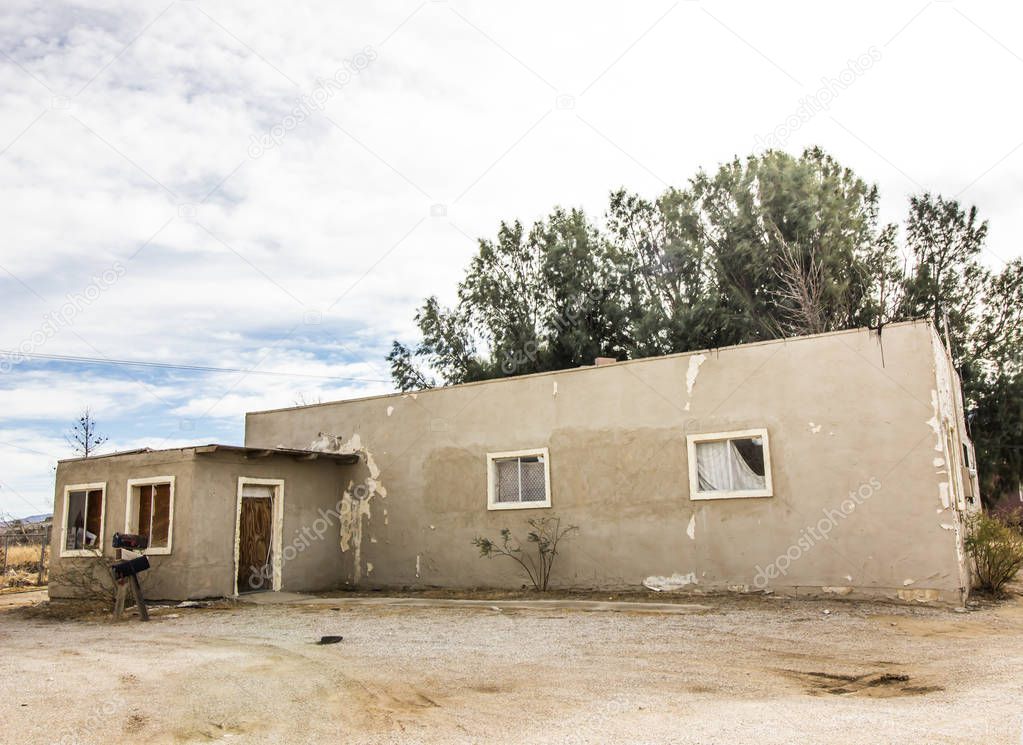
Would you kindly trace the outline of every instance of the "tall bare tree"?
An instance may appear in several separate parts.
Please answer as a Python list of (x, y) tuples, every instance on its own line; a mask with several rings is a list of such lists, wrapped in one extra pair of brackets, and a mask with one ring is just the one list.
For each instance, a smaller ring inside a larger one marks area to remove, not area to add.
[(108, 441), (108, 437), (99, 433), (96, 422), (87, 406), (69, 432), (65, 435), (65, 439), (69, 446), (75, 453), (84, 457), (91, 457), (96, 450)]

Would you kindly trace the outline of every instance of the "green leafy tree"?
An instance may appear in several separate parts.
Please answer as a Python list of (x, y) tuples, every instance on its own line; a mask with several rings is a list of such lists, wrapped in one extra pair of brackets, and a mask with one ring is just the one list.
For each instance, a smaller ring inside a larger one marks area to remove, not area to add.
[(977, 391), (970, 421), (979, 467), (979, 474), (983, 481), (982, 497), (989, 505), (1000, 496), (1018, 490), (1023, 472), (1023, 374), (998, 374)]
[(502, 223), (495, 241), (483, 239), (459, 288), (455, 307), (443, 308), (435, 297), (428, 298), (415, 317), (422, 339), (411, 348), (396, 341), (388, 358), (396, 384), (403, 390), (434, 386), (438, 375), (445, 385), (589, 364), (596, 355), (624, 356), (625, 348), (615, 266), (609, 245), (580, 210), (558, 210), (527, 232), (520, 222)]
[(969, 339), (975, 329), (982, 300), (981, 288), (990, 282), (989, 272), (981, 263), (980, 258), (988, 230), (988, 222), (979, 220), (976, 206), (965, 211), (957, 201), (926, 193), (911, 197), (907, 229), (907, 247), (912, 253), (914, 266), (906, 279), (905, 314), (910, 317), (930, 317), (937, 328), (947, 330), (951, 344), (953, 358), (960, 364), (969, 354)]
[(628, 336), (622, 342), (630, 357), (652, 356), (683, 350), (729, 343), (729, 310), (716, 273), (713, 254), (704, 241), (695, 199), (691, 191), (669, 189), (654, 202), (621, 190), (611, 195), (607, 218), (607, 229), (622, 293), (617, 299), (622, 306), (615, 314), (628, 324)]
[(796, 334), (814, 333), (876, 323), (882, 310), (878, 302), (884, 280), (891, 278), (896, 269), (894, 228), (878, 224), (879, 195), (875, 186), (870, 186), (819, 149), (808, 149), (799, 159), (779, 151), (725, 164), (712, 176), (700, 172), (692, 183), (702, 230), (702, 241), (713, 253), (718, 281), (730, 314), (730, 342), (739, 343)]

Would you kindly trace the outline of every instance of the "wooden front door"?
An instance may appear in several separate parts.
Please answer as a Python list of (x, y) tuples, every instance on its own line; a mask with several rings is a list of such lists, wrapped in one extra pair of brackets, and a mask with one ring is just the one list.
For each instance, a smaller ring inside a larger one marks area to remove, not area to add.
[(242, 497), (238, 529), (239, 551), (237, 586), (239, 593), (273, 589), (273, 559), (272, 554), (273, 496), (265, 497)]

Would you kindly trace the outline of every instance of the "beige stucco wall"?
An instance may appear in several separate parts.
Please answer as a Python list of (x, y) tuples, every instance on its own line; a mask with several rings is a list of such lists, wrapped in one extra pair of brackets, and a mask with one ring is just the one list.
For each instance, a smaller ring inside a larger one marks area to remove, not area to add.
[[(519, 586), (523, 580), (510, 561), (480, 559), (470, 540), (507, 526), (520, 535), (526, 518), (555, 514), (581, 530), (564, 545), (553, 580), (559, 586), (617, 588), (664, 584), (662, 577), (691, 589), (765, 589), (796, 593), (847, 592), (915, 599), (959, 600), (962, 582), (957, 541), (958, 510), (941, 502), (942, 483), (950, 483), (933, 420), (955, 415), (938, 402), (936, 338), (926, 322), (887, 326), (882, 334), (861, 330), (431, 390), (414, 395), (396, 395), (247, 415), (246, 446), (361, 449), (368, 462), (356, 466), (346, 507), (362, 514), (342, 527), (346, 580), (366, 585)], [(775, 496), (761, 499), (690, 501), (685, 435), (759, 428), (768, 429)], [(553, 502), (550, 509), (487, 511), (486, 452), (549, 447)], [(817, 532), (831, 514), (827, 538)]]
[(226, 596), (234, 594), (234, 560), (238, 481), (242, 477), (284, 480), (282, 589), (295, 591), (331, 589), (345, 582), (344, 557), (338, 545), (339, 516), (334, 512), (351, 467), (324, 460), (298, 461), (284, 455), (253, 459), (237, 453), (198, 454), (191, 448), (60, 462), (57, 469), (51, 568), (50, 593), (54, 598), (76, 596), (76, 587), (65, 581), (63, 568), (93, 566), (98, 562), (90, 557), (61, 558), (60, 548), (63, 537), (64, 494), (66, 485), (102, 482), (106, 485), (103, 556), (116, 557), (111, 545), (113, 532), (124, 532), (128, 479), (175, 476), (172, 554), (150, 556), (152, 569), (142, 575), (144, 592), (152, 599), (183, 599)]
[(188, 535), (195, 520), (191, 500), (179, 497), (191, 491), (194, 472), (193, 462), (188, 451), (172, 450), (118, 456), (62, 461), (57, 466), (49, 586), (49, 596), (57, 598), (81, 595), (83, 588), (80, 582), (70, 580), (71, 572), (78, 576), (87, 569), (94, 572), (97, 582), (107, 582), (96, 560), (90, 557), (61, 557), (65, 528), (65, 487), (84, 484), (105, 484), (102, 550), (103, 557), (113, 559), (117, 554), (111, 547), (112, 533), (124, 531), (128, 479), (162, 476), (173, 476), (175, 480), (174, 527), (172, 555), (151, 557), (152, 570), (142, 574), (143, 589), (148, 593), (159, 591), (157, 596), (176, 597), (185, 593), (190, 556)]

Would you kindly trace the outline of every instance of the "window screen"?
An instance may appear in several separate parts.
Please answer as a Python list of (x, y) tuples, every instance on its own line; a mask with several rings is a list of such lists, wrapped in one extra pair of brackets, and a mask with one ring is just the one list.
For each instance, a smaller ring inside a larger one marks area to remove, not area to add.
[(544, 456), (519, 456), (495, 461), (497, 481), (495, 501), (499, 503), (514, 503), (543, 502), (547, 500)]

